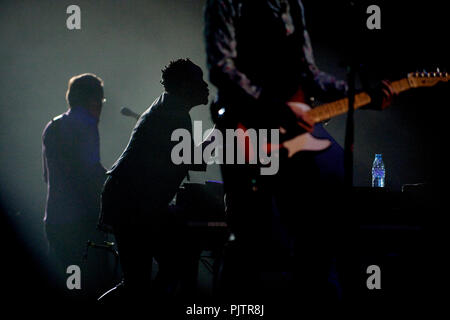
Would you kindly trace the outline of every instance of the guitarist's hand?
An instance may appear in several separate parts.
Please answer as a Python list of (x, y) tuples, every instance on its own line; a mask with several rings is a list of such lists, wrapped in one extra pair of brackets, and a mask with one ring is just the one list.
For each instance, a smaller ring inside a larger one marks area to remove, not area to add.
[(297, 124), (301, 127), (306, 131), (309, 132), (313, 132), (314, 122), (313, 120), (306, 111), (302, 108), (302, 104), (301, 103), (293, 102), (287, 102), (286, 104), (294, 114), (297, 120)]
[(379, 85), (374, 88), (372, 95), (371, 93), (372, 103), (368, 107), (368, 109), (383, 110), (387, 108), (391, 104), (393, 99), (397, 94), (394, 90), (389, 80), (383, 80)]
[(386, 108), (391, 104), (394, 97), (395, 96), (397, 95), (392, 86), (390, 81), (386, 80), (383, 80), (381, 86), (383, 94), (381, 95), (383, 96), (381, 104), (381, 110), (385, 109)]

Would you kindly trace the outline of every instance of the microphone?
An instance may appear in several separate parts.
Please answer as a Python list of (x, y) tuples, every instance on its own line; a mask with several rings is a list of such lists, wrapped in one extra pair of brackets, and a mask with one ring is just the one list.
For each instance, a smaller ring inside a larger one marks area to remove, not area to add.
[(126, 107), (122, 107), (120, 111), (120, 112), (122, 115), (135, 118), (137, 120), (139, 119), (140, 115), (134, 112), (130, 109)]
[(84, 256), (84, 260), (87, 260), (88, 252), (89, 247), (101, 249), (108, 251), (111, 251), (117, 258), (119, 255), (117, 251), (114, 247), (114, 242), (103, 241), (103, 243), (101, 244), (96, 243), (90, 240), (88, 240), (86, 246), (86, 248)]

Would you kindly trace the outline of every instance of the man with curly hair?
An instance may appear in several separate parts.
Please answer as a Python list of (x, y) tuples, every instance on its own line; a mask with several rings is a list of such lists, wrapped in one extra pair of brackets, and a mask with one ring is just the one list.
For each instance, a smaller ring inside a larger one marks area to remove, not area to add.
[(165, 90), (140, 117), (132, 133), (128, 144), (122, 154), (107, 173), (108, 177), (102, 195), (102, 212), (100, 223), (111, 227), (117, 242), (124, 279), (125, 293), (134, 300), (140, 300), (150, 294), (152, 262), (153, 256), (157, 260), (159, 269), (155, 285), (158, 289), (158, 293), (170, 293), (170, 287), (182, 268), (185, 272), (188, 268), (181, 264), (187, 252), (180, 247), (181, 229), (176, 226), (175, 213), (169, 209), (169, 205), (189, 170), (196, 169), (187, 164), (174, 164), (171, 159), (171, 151), (177, 142), (170, 139), (175, 129), (185, 129), (192, 133), (192, 125), (189, 111), (195, 106), (208, 103), (209, 92), (207, 83), (203, 79), (202, 69), (188, 59), (179, 59), (172, 62), (162, 70), (162, 84)]

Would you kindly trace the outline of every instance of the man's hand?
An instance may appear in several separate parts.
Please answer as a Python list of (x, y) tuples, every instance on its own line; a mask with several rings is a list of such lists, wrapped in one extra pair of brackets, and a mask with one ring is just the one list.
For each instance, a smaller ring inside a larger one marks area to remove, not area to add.
[(390, 81), (386, 80), (383, 80), (373, 91), (372, 96), (371, 94), (372, 102), (368, 107), (368, 109), (380, 110), (384, 110), (385, 109), (391, 104), (393, 99), (397, 94), (394, 90), (392, 86)]
[(392, 86), (390, 81), (386, 80), (384, 80), (383, 79), (381, 89), (382, 87), (383, 96), (381, 104), (381, 110), (383, 110), (389, 106), (392, 102), (393, 99), (397, 94), (394, 90)]
[(305, 131), (310, 132), (314, 131), (313, 130), (314, 122), (307, 112), (310, 108), (306, 104), (295, 102), (288, 102), (287, 105), (295, 115), (297, 120), (297, 124), (302, 127)]

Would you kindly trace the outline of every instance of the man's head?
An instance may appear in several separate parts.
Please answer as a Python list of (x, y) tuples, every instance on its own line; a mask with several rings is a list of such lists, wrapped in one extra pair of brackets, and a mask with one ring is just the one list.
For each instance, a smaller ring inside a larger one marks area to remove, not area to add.
[(196, 65), (188, 59), (179, 59), (171, 62), (162, 71), (162, 78), (161, 82), (164, 87), (166, 92), (182, 99), (190, 107), (202, 104), (206, 105), (208, 102), (208, 98), (209, 92), (207, 83), (203, 79), (203, 73), (200, 67)]
[(104, 99), (103, 80), (94, 74), (90, 73), (85, 73), (72, 77), (69, 81), (68, 85), (68, 89), (66, 93), (66, 99), (68, 103), (70, 108), (80, 106), (91, 110), (98, 109), (100, 110)]

